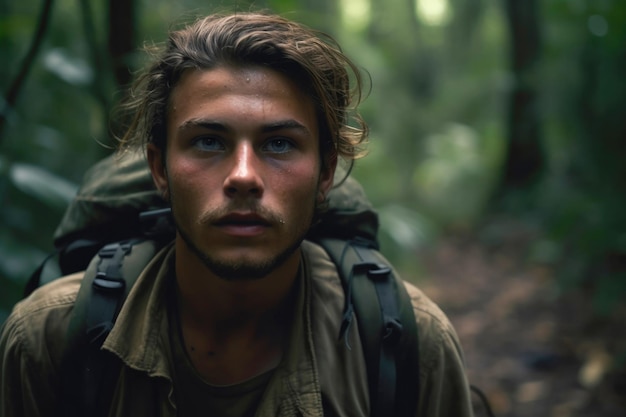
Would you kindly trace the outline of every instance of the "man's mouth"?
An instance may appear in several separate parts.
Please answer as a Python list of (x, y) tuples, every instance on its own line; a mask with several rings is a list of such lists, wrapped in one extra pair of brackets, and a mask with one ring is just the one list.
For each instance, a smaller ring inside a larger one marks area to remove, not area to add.
[(222, 217), (217, 220), (214, 224), (218, 226), (243, 226), (241, 227), (250, 226), (269, 226), (272, 224), (260, 215), (254, 214), (247, 214), (233, 213)]

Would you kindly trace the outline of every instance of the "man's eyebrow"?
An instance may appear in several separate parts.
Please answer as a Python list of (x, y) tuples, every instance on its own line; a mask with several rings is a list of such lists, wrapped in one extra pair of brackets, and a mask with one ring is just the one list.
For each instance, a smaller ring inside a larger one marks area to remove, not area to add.
[[(308, 136), (312, 136), (310, 130), (304, 125), (293, 119), (286, 119), (272, 122), (262, 125), (260, 129), (262, 133), (269, 133), (281, 130), (297, 130)], [(194, 128), (201, 128), (214, 131), (225, 132), (230, 130), (228, 126), (220, 121), (208, 119), (192, 119), (184, 121), (179, 127), (179, 130), (184, 130)]]
[(304, 125), (297, 121), (292, 119), (288, 119), (269, 123), (263, 126), (261, 130), (264, 133), (270, 133), (276, 131), (285, 129), (288, 130), (297, 130), (309, 136), (312, 135), (308, 128)]
[(184, 130), (192, 128), (198, 128), (198, 127), (206, 129), (220, 131), (225, 132), (229, 130), (226, 125), (218, 121), (206, 119), (197, 119), (189, 119), (184, 122), (179, 126), (178, 130)]

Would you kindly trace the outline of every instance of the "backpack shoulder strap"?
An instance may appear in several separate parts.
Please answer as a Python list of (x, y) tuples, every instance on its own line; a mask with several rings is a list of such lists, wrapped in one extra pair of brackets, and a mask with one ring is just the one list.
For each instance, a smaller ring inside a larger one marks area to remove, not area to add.
[(384, 257), (378, 252), (373, 244), (360, 241), (346, 241), (335, 239), (321, 239), (317, 241), (326, 251), (337, 266), (344, 287), (346, 299), (345, 303), (341, 338), (345, 337), (352, 320), (353, 314), (357, 317), (358, 327), (366, 363), (371, 407), (371, 416), (414, 416), (417, 408), (417, 393), (419, 393), (419, 366), (418, 331), (411, 301), (402, 281), (394, 272)]
[(72, 313), (66, 337), (66, 346), (62, 363), (62, 405), (65, 416), (91, 416), (106, 415), (108, 411), (108, 402), (112, 395), (119, 369), (112, 355), (100, 348), (111, 330), (123, 303), (141, 272), (156, 253), (159, 247), (157, 241), (136, 239), (109, 244), (100, 249), (97, 256), (93, 258), (85, 272)]

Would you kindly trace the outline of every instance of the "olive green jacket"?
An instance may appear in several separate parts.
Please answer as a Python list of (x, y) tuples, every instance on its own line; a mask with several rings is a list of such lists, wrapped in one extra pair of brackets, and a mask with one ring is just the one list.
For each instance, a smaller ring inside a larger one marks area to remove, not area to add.
[[(344, 340), (339, 340), (344, 294), (335, 266), (321, 248), (306, 241), (303, 245), (300, 292), (288, 351), (273, 374), (257, 412), (257, 417), (330, 416), (367, 416), (369, 411), (366, 370), (356, 325), (352, 325), (348, 334), (352, 349), (347, 348)], [(122, 309), (113, 329), (105, 341), (103, 347), (118, 356), (124, 364), (113, 396), (110, 416), (149, 417), (176, 415), (175, 390), (166, 303), (167, 277), (172, 275), (170, 260), (174, 250), (168, 247), (155, 257), (142, 273)], [(74, 274), (46, 285), (18, 304), (3, 326), (0, 341), (0, 368), (1, 372), (0, 417), (33, 417), (58, 415), (59, 387), (59, 367), (67, 325), (83, 274)], [(452, 326), (439, 308), (414, 286), (406, 284), (413, 303), (420, 336), (420, 389), (414, 396), (419, 402), (418, 415), (424, 417), (447, 416), (461, 417), (472, 416), (468, 386), (463, 367), (462, 351)]]

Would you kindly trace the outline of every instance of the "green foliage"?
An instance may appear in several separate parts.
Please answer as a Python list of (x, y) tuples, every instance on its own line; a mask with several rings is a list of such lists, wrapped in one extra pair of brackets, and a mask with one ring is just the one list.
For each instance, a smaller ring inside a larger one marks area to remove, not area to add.
[(544, 251), (536, 251), (535, 260), (554, 265), (557, 271), (557, 283), (563, 292), (576, 288), (588, 288), (593, 297), (596, 310), (599, 314), (608, 314), (626, 296), (626, 220), (623, 215), (623, 197), (618, 193), (607, 194), (600, 191), (602, 187), (586, 188), (572, 180), (567, 183), (562, 182), (546, 184), (538, 194), (536, 209), (545, 227), (546, 240), (542, 241)]
[(425, 139), (425, 155), (415, 168), (413, 179), (413, 185), (417, 191), (420, 199), (432, 218), (444, 225), (461, 227), (474, 225), (484, 211), (484, 206), (494, 184), (494, 173), (502, 156), (501, 132), (480, 135), (469, 126), (451, 123), (440, 132)]
[(0, 190), (3, 201), (0, 207), (0, 216), (3, 224), (0, 234), (0, 251), (4, 260), (0, 265), (0, 278), (3, 291), (0, 300), (0, 321), (8, 314), (7, 308), (21, 298), (25, 280), (47, 254), (41, 249), (48, 246), (55, 227), (51, 219), (58, 219), (76, 192), (76, 186), (46, 170), (36, 166), (20, 163), (8, 164), (6, 160), (0, 157), (0, 169), (1, 175)]
[(545, 4), (543, 9), (546, 32), (546, 51), (542, 64), (543, 87), (542, 92), (546, 115), (547, 149), (551, 159), (550, 170), (536, 196), (535, 206), (543, 218), (548, 238), (561, 248), (555, 262), (559, 269), (558, 282), (563, 290), (580, 286), (591, 289), (597, 313), (608, 314), (626, 295), (626, 217), (623, 209), (625, 201), (623, 191), (626, 184), (626, 166), (623, 161), (626, 126), (623, 119), (623, 110), (626, 106), (626, 85), (622, 82), (626, 70), (626, 57), (623, 52), (626, 39), (626, 3), (617, 1), (587, 1), (567, 2), (554, 0)]

